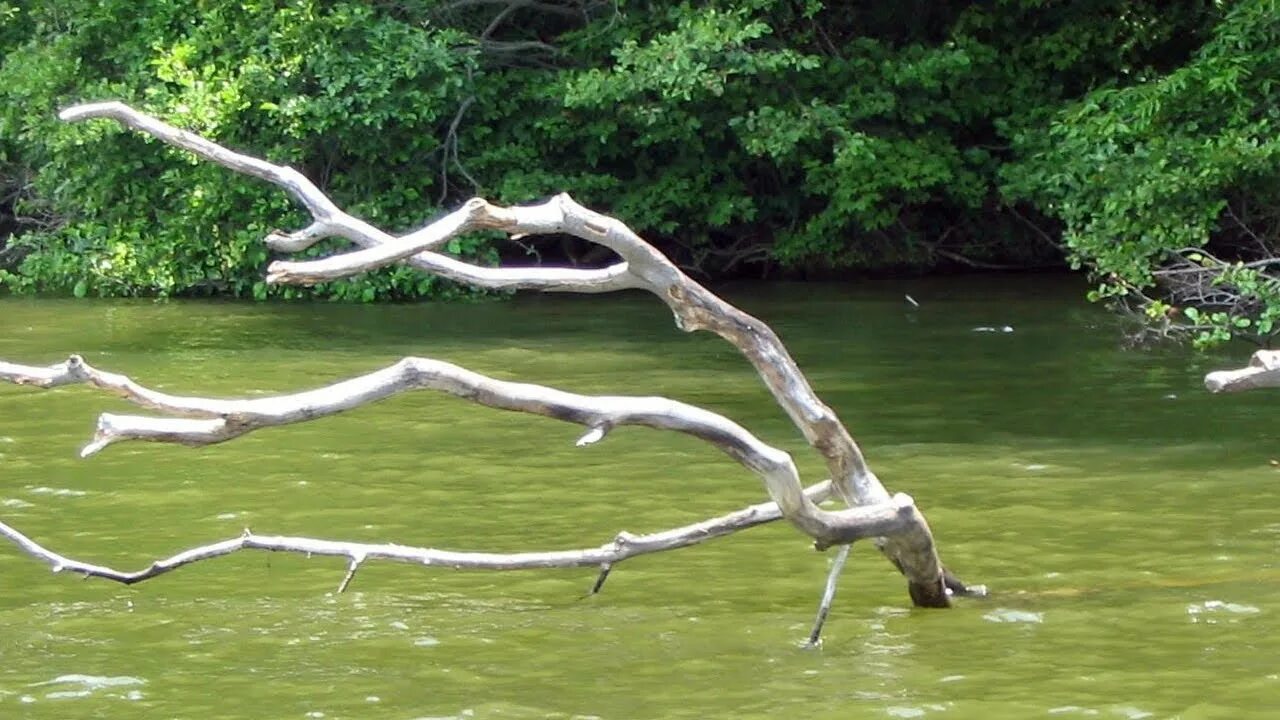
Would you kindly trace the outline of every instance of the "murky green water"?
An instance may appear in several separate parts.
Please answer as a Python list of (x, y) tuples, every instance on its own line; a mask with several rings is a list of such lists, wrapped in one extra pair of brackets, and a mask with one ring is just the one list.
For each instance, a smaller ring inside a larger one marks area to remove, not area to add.
[[(1181, 349), (1124, 353), (1106, 315), (1079, 302), (1080, 288), (1055, 279), (984, 279), (842, 287), (748, 287), (729, 294), (780, 331), (820, 392), (851, 426), (887, 486), (912, 493), (930, 517), (946, 561), (968, 581), (989, 583), (995, 596), (946, 611), (911, 611), (900, 578), (868, 548), (856, 548), (822, 651), (801, 650), (828, 559), (780, 523), (681, 552), (639, 558), (618, 567), (601, 597), (583, 600), (592, 572), (457, 573), (390, 564), (366, 565), (346, 595), (333, 594), (344, 568), (339, 560), (245, 553), (188, 568), (133, 588), (55, 575), (6, 544), (0, 554), (0, 718), (675, 718), (786, 718), (1275, 717), (1280, 711), (1280, 478), (1275, 393), (1211, 398), (1199, 388), (1204, 370), (1244, 361), (1246, 347), (1205, 358)], [(270, 430), (205, 450), (126, 443), (84, 462), (75, 458), (99, 411), (128, 408), (82, 387), (43, 392), (0, 386), (0, 511), (4, 519), (63, 553), (131, 569), (186, 546), (234, 536), (246, 525), (263, 532), (492, 550), (593, 546), (622, 530), (652, 531), (759, 502), (764, 493), (752, 476), (694, 440), (641, 429), (621, 429), (597, 446), (575, 449), (578, 427), (486, 410), (424, 392), (307, 425)], [(552, 383), (580, 392), (664, 394), (723, 411), (796, 454), (809, 481), (823, 471), (735, 352), (712, 336), (679, 334), (658, 302), (639, 295), (606, 298), (530, 297), (494, 305), (385, 307), (0, 301), (0, 359), (48, 364), (72, 352), (170, 391), (224, 396), (302, 389), (381, 366), (409, 353), (438, 357), (505, 378)], [(923, 304), (914, 312), (902, 300), (904, 290)]]

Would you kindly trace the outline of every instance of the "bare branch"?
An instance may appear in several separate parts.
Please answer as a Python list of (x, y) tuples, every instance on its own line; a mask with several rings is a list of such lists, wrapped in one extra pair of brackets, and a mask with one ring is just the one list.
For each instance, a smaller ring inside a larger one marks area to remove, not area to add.
[(620, 221), (588, 210), (563, 194), (541, 205), (501, 208), (476, 197), (458, 211), (413, 234), (378, 246), (314, 261), (277, 261), (269, 267), (268, 281), (310, 284), (345, 277), (412, 257), (438, 244), (456, 228), (492, 228), (514, 235), (566, 233), (607, 247), (623, 257), (628, 272), (634, 275), (640, 285), (664, 300), (674, 312), (684, 330), (706, 329), (714, 331), (739, 348), (756, 367), (775, 396), (810, 441), (827, 457), (837, 476), (851, 479), (850, 497), (877, 495), (862, 454), (831, 410), (820, 401), (776, 335), (765, 324), (735, 308), (696, 283)]
[[(776, 503), (761, 503), (724, 515), (681, 527), (645, 535), (620, 534), (612, 541), (598, 547), (576, 550), (503, 554), (453, 551), (401, 545), (334, 541), (301, 537), (260, 535), (247, 530), (239, 537), (193, 548), (154, 562), (142, 570), (124, 571), (69, 558), (46, 548), (6, 523), (0, 522), (0, 535), (8, 539), (29, 555), (45, 562), (56, 572), (68, 572), (111, 580), (128, 585), (144, 581), (193, 563), (249, 549), (340, 557), (348, 559), (348, 571), (339, 587), (339, 592), (345, 590), (360, 565), (367, 560), (393, 560), (429, 566), (462, 569), (507, 570), (611, 566), (635, 556), (687, 547), (780, 519), (782, 515)], [(823, 502), (831, 493), (831, 482), (825, 481), (804, 490), (812, 502)]]
[(1206, 375), (1204, 381), (1207, 389), (1213, 393), (1234, 392), (1269, 387), (1280, 387), (1280, 351), (1260, 350), (1253, 354), (1248, 365), (1244, 368), (1211, 372)]
[(20, 385), (28, 385), (44, 388), (50, 388), (58, 386), (83, 382), (84, 378), (73, 371), (66, 362), (44, 367), (30, 366), (0, 361), (0, 380)]
[[(273, 232), (264, 241), (274, 249), (297, 251), (325, 237), (340, 236), (364, 248), (395, 240), (393, 236), (340, 210), (317, 186), (295, 169), (277, 165), (235, 152), (194, 134), (177, 128), (116, 101), (74, 106), (59, 113), (64, 121), (78, 121), (91, 118), (108, 118), (233, 170), (268, 181), (286, 190), (313, 215), (315, 222), (307, 230), (291, 234)], [(616, 291), (637, 286), (622, 264), (598, 270), (563, 269), (540, 269), (516, 270), (482, 267), (432, 252), (423, 252), (405, 260), (412, 266), (460, 283), (496, 290), (519, 289), (591, 293)]]
[(172, 395), (147, 388), (124, 375), (98, 370), (76, 355), (65, 362), (45, 369), (6, 363), (7, 377), (18, 383), (52, 387), (79, 382), (88, 383), (143, 407), (183, 418), (206, 418), (205, 425), (186, 420), (105, 415), (95, 442), (107, 443), (135, 439), (196, 445), (219, 443), (261, 428), (303, 422), (349, 410), (408, 390), (427, 389), (445, 392), (489, 407), (535, 414), (584, 425), (590, 430), (578, 443), (579, 447), (602, 439), (608, 427), (636, 425), (681, 432), (709, 441), (747, 466), (762, 472), (777, 472), (790, 465), (789, 455), (764, 443), (730, 419), (698, 407), (660, 397), (584, 396), (533, 384), (502, 381), (441, 361), (411, 356), (381, 370), (313, 390), (286, 395), (248, 399), (220, 399)]
[[(812, 447), (823, 456), (841, 497), (851, 505), (897, 508), (896, 516), (911, 518), (907, 528), (877, 542), (908, 579), (911, 595), (917, 605), (942, 606), (949, 604), (942, 570), (928, 526), (907, 495), (891, 496), (871, 471), (859, 447), (831, 409), (819, 399), (775, 333), (762, 322), (725, 302), (691, 279), (620, 221), (585, 209), (565, 194), (532, 207), (500, 208), (481, 200), (470, 201), (459, 211), (400, 240), (338, 210), (331, 201), (297, 171), (243, 156), (114, 102), (70, 108), (62, 114), (66, 120), (105, 116), (230, 168), (273, 182), (289, 191), (312, 212), (317, 224), (288, 238), (291, 247), (324, 230), (349, 239), (367, 250), (311, 263), (273, 263), (268, 278), (275, 282), (316, 282), (400, 260), (451, 279), (485, 288), (532, 288), (556, 291), (601, 292), (640, 286), (660, 297), (674, 311), (678, 325), (684, 330), (709, 329), (736, 346), (754, 366), (764, 382)], [(564, 232), (614, 250), (624, 261), (602, 270), (558, 269), (501, 269), (477, 267), (430, 251), (441, 239), (465, 228), (493, 228), (512, 234)], [(761, 474), (784, 515), (823, 546), (849, 541), (864, 524), (858, 512), (830, 513), (805, 500), (793, 464), (766, 462), (767, 468), (752, 466), (756, 457), (739, 460)]]
[(894, 534), (908, 528), (902, 524), (919, 516), (909, 496), (898, 494), (885, 502), (838, 512), (825, 511), (807, 499), (801, 489), (798, 473), (789, 455), (767, 444), (730, 419), (701, 408), (661, 397), (584, 396), (534, 384), (501, 381), (440, 360), (409, 357), (381, 370), (310, 391), (271, 397), (233, 400), (171, 395), (147, 388), (123, 375), (98, 370), (76, 355), (53, 369), (7, 364), (16, 382), (35, 377), (49, 387), (82, 381), (122, 397), (138, 405), (179, 417), (173, 419), (102, 413), (93, 439), (80, 453), (85, 457), (114, 443), (131, 439), (201, 446), (223, 442), (258, 429), (306, 421), (343, 412), (407, 390), (433, 389), (493, 408), (523, 412), (581, 424), (590, 430), (578, 442), (579, 447), (599, 441), (612, 426), (636, 425), (679, 432), (705, 440), (762, 478), (772, 498), (783, 507), (785, 516), (824, 547), (864, 537), (867, 524), (878, 524)]
[(807, 641), (808, 647), (818, 647), (821, 643), (821, 634), (833, 603), (839, 578), (847, 561), (852, 546), (846, 545), (839, 548), (828, 574), (813, 626)]

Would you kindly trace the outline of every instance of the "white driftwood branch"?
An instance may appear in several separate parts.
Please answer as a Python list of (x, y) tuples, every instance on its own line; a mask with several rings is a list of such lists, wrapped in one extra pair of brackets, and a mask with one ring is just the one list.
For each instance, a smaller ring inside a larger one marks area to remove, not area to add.
[(1208, 390), (1215, 393), (1224, 392), (1232, 392), (1271, 387), (1280, 387), (1280, 351), (1268, 350), (1259, 350), (1253, 354), (1248, 365), (1244, 368), (1211, 372), (1205, 376), (1205, 385)]
[[(546, 552), (498, 553), (464, 552), (401, 545), (335, 541), (301, 537), (260, 535), (247, 530), (239, 537), (188, 549), (136, 571), (123, 571), (66, 557), (44, 547), (8, 524), (0, 522), (0, 533), (28, 554), (48, 564), (54, 572), (67, 572), (132, 584), (162, 575), (189, 564), (249, 549), (342, 557), (348, 560), (348, 571), (338, 589), (345, 590), (357, 568), (367, 560), (393, 560), (429, 566), (459, 569), (512, 570), (548, 568), (609, 567), (635, 556), (683, 548), (781, 519), (781, 513), (777, 505), (770, 502), (750, 506), (738, 511), (696, 523), (652, 534), (638, 535), (621, 532), (610, 542), (595, 548)], [(831, 483), (826, 481), (806, 489), (806, 494), (813, 502), (822, 502), (831, 495)]]
[[(370, 250), (343, 261), (342, 256), (319, 261), (319, 274), (307, 275), (310, 263), (276, 262), (268, 271), (272, 281), (316, 282), (349, 274), (404, 258), (415, 266), (458, 281), (485, 288), (523, 288), (573, 292), (603, 292), (640, 286), (654, 293), (672, 308), (683, 330), (711, 329), (739, 348), (754, 365), (773, 394), (811, 444), (825, 457), (842, 492), (852, 502), (882, 502), (889, 495), (869, 470), (860, 450), (829, 407), (821, 402), (777, 336), (764, 323), (730, 305), (695, 282), (620, 221), (583, 208), (565, 194), (536, 207), (497, 208), (479, 198), (423, 229), (399, 239), (347, 214), (298, 171), (235, 152), (115, 101), (74, 106), (59, 114), (66, 122), (105, 117), (236, 171), (272, 182), (288, 191), (310, 211), (316, 221), (300, 233), (289, 235), (288, 248), (300, 248), (304, 239), (338, 235)], [(500, 229), (511, 234), (567, 233), (607, 247), (621, 256), (624, 262), (602, 270), (547, 268), (481, 268), (428, 251), (450, 236), (444, 230), (469, 227)], [(285, 236), (277, 231), (269, 239)]]
[(99, 370), (75, 355), (65, 362), (48, 368), (7, 364), (7, 378), (20, 384), (56, 386), (77, 382), (89, 383), (141, 406), (177, 417), (163, 418), (102, 413), (93, 439), (80, 453), (85, 457), (119, 441), (136, 440), (201, 445), (223, 442), (258, 429), (312, 420), (359, 407), (407, 390), (426, 389), (440, 391), (493, 408), (540, 415), (585, 426), (589, 431), (577, 441), (580, 446), (600, 441), (614, 426), (637, 425), (684, 433), (705, 440), (760, 476), (785, 516), (825, 545), (903, 532), (918, 515), (909, 496), (901, 493), (885, 501), (836, 512), (824, 510), (807, 498), (801, 490), (798, 473), (789, 455), (767, 444), (730, 419), (701, 408), (661, 397), (585, 396), (533, 384), (501, 381), (443, 361), (409, 357), (381, 370), (310, 391), (252, 399), (217, 399), (171, 395), (148, 388), (123, 375)]
[(60, 385), (73, 384), (83, 382), (82, 378), (71, 372), (67, 362), (59, 363), (54, 365), (42, 367), (22, 365), (4, 361), (0, 361), (0, 380), (21, 385), (28, 385), (44, 388), (56, 387)]
[[(46, 368), (6, 363), (0, 367), (0, 378), (22, 385), (53, 387), (76, 383), (87, 383), (140, 405), (178, 418), (156, 418), (103, 414), (111, 428), (100, 430), (94, 442), (102, 445), (137, 439), (193, 445), (215, 444), (261, 428), (303, 422), (349, 410), (408, 390), (434, 389), (490, 407), (541, 415), (584, 425), (589, 431), (576, 442), (580, 447), (600, 441), (613, 426), (636, 425), (682, 432), (707, 440), (747, 466), (768, 471), (790, 463), (789, 457), (723, 416), (698, 407), (660, 397), (584, 396), (533, 384), (501, 381), (440, 360), (407, 357), (388, 367), (322, 388), (286, 395), (246, 399), (218, 399), (173, 395), (150, 389), (121, 374), (102, 371), (74, 354), (67, 361)], [(184, 418), (203, 418), (213, 424), (199, 425)]]
[[(103, 102), (73, 106), (62, 111), (59, 116), (63, 121), (77, 121), (93, 118), (108, 118), (174, 146), (238, 172), (268, 181), (286, 190), (311, 213), (316, 222), (301, 231), (293, 233), (275, 231), (263, 239), (268, 246), (281, 251), (299, 251), (326, 237), (342, 237), (362, 247), (370, 247), (395, 241), (395, 237), (343, 211), (314, 184), (297, 170), (232, 151), (197, 135), (180, 129), (119, 102)], [(406, 260), (413, 266), (457, 282), (490, 289), (534, 289), (583, 293), (608, 292), (636, 286), (623, 264), (597, 270), (571, 269), (527, 269), (485, 268), (433, 252), (421, 252)]]
[[(111, 119), (234, 170), (282, 186), (309, 210), (315, 222), (297, 233), (273, 232), (265, 241), (276, 249), (299, 249), (325, 236), (344, 236), (364, 250), (311, 262), (276, 262), (268, 269), (270, 281), (306, 283), (332, 279), (402, 260), (420, 268), (460, 282), (486, 288), (530, 288), (552, 291), (599, 292), (642, 287), (662, 299), (674, 312), (678, 326), (688, 331), (703, 329), (713, 331), (739, 349), (755, 368), (781, 407), (826, 462), (837, 492), (849, 505), (893, 509), (892, 516), (908, 519), (903, 527), (877, 540), (877, 544), (906, 576), (916, 605), (948, 606), (948, 588), (964, 588), (941, 568), (927, 522), (905, 495), (891, 496), (868, 466), (859, 447), (831, 409), (819, 399), (775, 333), (762, 322), (732, 306), (692, 280), (622, 222), (583, 208), (565, 194), (537, 206), (501, 208), (479, 199), (413, 233), (397, 238), (343, 212), (327, 196), (296, 170), (237, 153), (118, 103), (99, 103), (68, 108), (60, 116), (69, 121), (99, 117)], [(623, 261), (601, 270), (478, 267), (432, 251), (458, 232), (493, 228), (514, 235), (555, 232), (571, 234), (613, 250)], [(851, 541), (869, 521), (853, 509), (834, 514), (819, 508), (805, 497), (793, 463), (765, 453), (736, 458), (763, 476), (768, 490), (785, 517), (815, 539), (819, 547)], [(603, 434), (603, 429), (590, 427), (583, 442)], [(210, 428), (191, 425), (187, 432), (205, 432)], [(705, 437), (724, 449), (734, 446)]]

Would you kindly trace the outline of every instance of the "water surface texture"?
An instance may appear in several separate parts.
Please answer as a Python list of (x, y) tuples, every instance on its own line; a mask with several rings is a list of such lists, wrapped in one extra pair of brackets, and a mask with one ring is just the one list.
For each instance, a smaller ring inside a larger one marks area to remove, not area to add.
[[(388, 563), (365, 565), (346, 594), (334, 594), (345, 565), (336, 559), (248, 552), (192, 566), (134, 587), (55, 574), (6, 543), (0, 550), (0, 718), (382, 719), (457, 718), (1266, 718), (1280, 714), (1280, 478), (1275, 393), (1212, 397), (1200, 388), (1206, 369), (1243, 364), (1249, 349), (1237, 346), (1206, 357), (1181, 348), (1126, 352), (1108, 315), (1082, 303), (1079, 285), (1050, 278), (982, 278), (834, 286), (743, 286), (726, 294), (775, 326), (822, 396), (848, 424), (889, 489), (911, 493), (930, 519), (945, 561), (965, 580), (989, 584), (994, 596), (945, 611), (911, 610), (901, 578), (869, 547), (855, 547), (821, 651), (801, 649), (829, 560), (781, 522), (679, 552), (641, 557), (618, 566), (601, 596), (584, 599), (593, 571), (459, 572)], [(117, 445), (86, 461), (75, 457), (100, 411), (132, 412), (128, 405), (83, 386), (47, 392), (0, 385), (0, 515), (65, 555), (131, 569), (189, 546), (254, 531), (495, 551), (587, 547), (608, 541), (617, 531), (650, 532), (742, 507), (765, 497), (756, 478), (694, 438), (623, 427), (595, 446), (575, 448), (582, 428), (420, 392), (308, 424), (265, 430), (223, 445), (199, 449), (137, 443)], [(362, 307), (336, 305), (38, 301), (0, 300), (0, 358), (43, 365), (79, 351), (94, 363), (170, 392), (247, 397), (310, 388), (417, 354), (452, 361), (489, 374), (589, 393), (665, 395), (724, 412), (794, 454), (809, 483), (824, 471), (736, 351), (712, 335), (679, 333), (661, 303), (637, 294), (594, 298), (524, 296), (508, 303)]]

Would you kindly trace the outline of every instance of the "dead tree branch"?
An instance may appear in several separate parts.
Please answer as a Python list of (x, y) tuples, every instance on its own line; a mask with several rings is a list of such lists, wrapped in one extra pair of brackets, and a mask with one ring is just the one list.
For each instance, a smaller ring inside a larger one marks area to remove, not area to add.
[[(80, 452), (84, 458), (110, 445), (127, 439), (197, 445), (218, 444), (261, 428), (308, 421), (349, 410), (413, 388), (437, 390), (493, 408), (534, 414), (583, 425), (588, 431), (577, 440), (578, 447), (599, 443), (616, 426), (636, 425), (685, 433), (706, 441), (757, 474), (802, 529), (833, 513), (818, 508), (800, 489), (798, 473), (788, 454), (772, 447), (724, 416), (687, 404), (659, 397), (584, 396), (534, 384), (501, 381), (446, 362), (422, 358), (405, 358), (390, 367), (318, 389), (287, 395), (241, 400), (175, 396), (144, 387), (126, 376), (99, 370), (75, 355), (63, 363), (47, 367), (32, 367), (6, 363), (0, 368), (0, 379), (26, 385), (54, 387), (83, 381), (140, 406), (177, 417), (158, 417), (100, 414), (94, 438)], [(911, 522), (915, 509), (909, 496), (900, 494), (886, 502), (852, 508), (825, 520), (835, 534), (827, 545), (900, 532)]]
[[(435, 389), (493, 407), (538, 414), (580, 424), (588, 428), (577, 444), (597, 443), (613, 426), (635, 424), (687, 433), (706, 440), (761, 477), (779, 514), (825, 548), (871, 537), (906, 578), (915, 605), (946, 607), (951, 593), (968, 589), (941, 567), (929, 526), (909, 495), (889, 493), (869, 467), (860, 448), (832, 410), (820, 400), (776, 334), (767, 325), (707, 291), (619, 220), (586, 209), (564, 194), (534, 206), (498, 207), (480, 198), (414, 232), (397, 238), (340, 210), (317, 186), (296, 170), (240, 154), (114, 101), (71, 107), (60, 114), (66, 121), (107, 118), (232, 170), (271, 182), (290, 193), (313, 217), (312, 225), (293, 233), (275, 231), (263, 241), (276, 250), (300, 250), (325, 237), (344, 237), (361, 249), (313, 261), (277, 261), (268, 268), (268, 282), (305, 284), (343, 278), (399, 261), (477, 288), (594, 293), (634, 288), (652, 292), (673, 311), (677, 326), (686, 331), (710, 330), (735, 346), (747, 359), (806, 440), (825, 459), (833, 491), (851, 507), (837, 511), (823, 509), (803, 488), (792, 458), (720, 415), (668, 399), (577, 395), (542, 386), (500, 381), (436, 360), (409, 357), (388, 368), (316, 390), (271, 398), (224, 400), (172, 396), (142, 387), (125, 376), (99, 371), (76, 357), (46, 369), (0, 363), (0, 379), (46, 387), (85, 381), (174, 418), (103, 415), (86, 455), (123, 438), (198, 444), (220, 442), (261, 427), (302, 421), (352, 408), (413, 387)], [(513, 236), (556, 233), (576, 236), (614, 252), (622, 260), (603, 269), (482, 267), (434, 252), (457, 234), (478, 230), (498, 230)], [(351, 575), (373, 546), (338, 544), (324, 546), (350, 559)], [(254, 546), (243, 538), (210, 546), (216, 555)], [(620, 556), (597, 553), (581, 564), (602, 566), (602, 577)], [(32, 543), (23, 547), (48, 561), (52, 555)]]
[[(386, 543), (382, 544), (332, 541), (301, 537), (259, 535), (247, 529), (239, 537), (188, 549), (167, 558), (157, 560), (140, 571), (123, 571), (66, 557), (44, 547), (8, 524), (0, 522), (0, 533), (28, 554), (47, 563), (55, 573), (67, 572), (110, 580), (130, 585), (156, 577), (193, 563), (251, 549), (347, 558), (351, 570), (345, 576), (337, 591), (345, 590), (358, 567), (368, 560), (392, 560), (434, 567), (483, 570), (510, 570), (612, 566), (636, 556), (686, 547), (778, 520), (783, 516), (775, 503), (760, 503), (738, 511), (692, 524), (652, 534), (638, 535), (621, 532), (610, 542), (598, 547), (575, 550), (502, 554), (477, 552), (461, 552)], [(806, 494), (813, 502), (821, 502), (831, 495), (831, 482), (825, 481), (806, 489)]]
[(1280, 351), (1260, 350), (1253, 354), (1248, 365), (1243, 368), (1211, 372), (1206, 375), (1204, 381), (1207, 389), (1213, 393), (1233, 392), (1270, 387), (1280, 387)]
[[(179, 129), (118, 102), (107, 102), (75, 106), (59, 114), (64, 121), (77, 121), (92, 118), (108, 118), (235, 171), (270, 182), (284, 189), (311, 213), (315, 222), (296, 233), (274, 232), (263, 239), (268, 246), (278, 251), (297, 252), (327, 237), (341, 237), (361, 247), (372, 247), (397, 240), (423, 243), (426, 248), (438, 247), (454, 235), (478, 228), (462, 225), (470, 211), (471, 203), (414, 233), (399, 239), (344, 212), (313, 183), (296, 170), (232, 151), (197, 135)], [(624, 264), (593, 270), (550, 268), (489, 268), (463, 262), (442, 254), (425, 250), (405, 260), (411, 266), (456, 282), (494, 290), (534, 289), (548, 291), (591, 293), (612, 291), (636, 287)]]

